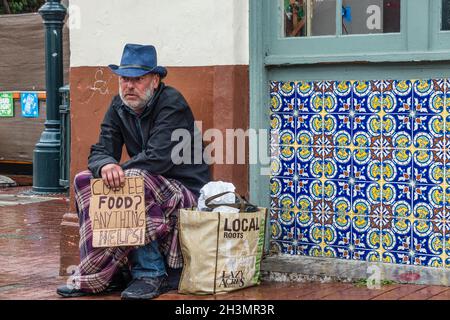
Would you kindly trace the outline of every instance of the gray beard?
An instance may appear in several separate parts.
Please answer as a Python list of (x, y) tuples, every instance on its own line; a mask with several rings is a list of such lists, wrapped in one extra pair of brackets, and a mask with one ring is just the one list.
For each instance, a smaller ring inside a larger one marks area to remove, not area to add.
[(154, 92), (154, 90), (150, 89), (148, 89), (145, 93), (145, 99), (142, 101), (138, 103), (130, 103), (126, 101), (123, 95), (122, 91), (119, 85), (119, 94), (122, 101), (126, 106), (130, 108), (136, 112), (141, 112), (148, 102), (152, 99)]

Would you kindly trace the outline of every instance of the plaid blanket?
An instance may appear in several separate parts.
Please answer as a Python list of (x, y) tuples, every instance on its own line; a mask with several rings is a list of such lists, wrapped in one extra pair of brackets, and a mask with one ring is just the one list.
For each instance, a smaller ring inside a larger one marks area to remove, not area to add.
[[(181, 268), (183, 264), (178, 238), (178, 228), (177, 223), (178, 209), (191, 207), (196, 205), (196, 196), (179, 182), (173, 179), (167, 179), (159, 175), (152, 175), (145, 170), (135, 169), (125, 170), (125, 176), (140, 176), (144, 177), (145, 193), (146, 221), (146, 233), (145, 240), (146, 244), (154, 240), (158, 240), (161, 252), (165, 257), (168, 266), (172, 268)], [(91, 172), (87, 170), (77, 174), (74, 180), (76, 206), (80, 224), (80, 263), (74, 273), (69, 279), (69, 284), (84, 291), (96, 293), (105, 290), (117, 270), (128, 263), (127, 257), (133, 247), (92, 248), (92, 230), (89, 216), (90, 188), (90, 181), (93, 177)]]

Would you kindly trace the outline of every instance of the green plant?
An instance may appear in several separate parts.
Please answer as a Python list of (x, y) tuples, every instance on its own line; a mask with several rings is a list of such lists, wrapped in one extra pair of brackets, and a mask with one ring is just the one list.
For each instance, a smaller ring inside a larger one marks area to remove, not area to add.
[[(360, 279), (353, 281), (353, 285), (357, 287), (366, 287), (368, 284), (368, 280), (370, 279), (365, 278), (361, 278), (363, 279)], [(394, 281), (390, 280), (381, 280), (380, 283), (381, 286), (390, 285), (395, 283)]]
[(1, 0), (0, 3), (0, 14), (15, 14), (35, 12), (45, 3), (45, 0)]

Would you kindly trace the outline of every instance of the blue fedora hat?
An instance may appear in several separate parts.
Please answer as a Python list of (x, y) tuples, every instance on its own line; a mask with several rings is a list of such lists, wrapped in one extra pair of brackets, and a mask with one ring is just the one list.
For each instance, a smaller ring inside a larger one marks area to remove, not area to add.
[(155, 47), (152, 45), (126, 44), (124, 48), (120, 64), (120, 66), (112, 64), (108, 66), (116, 75), (127, 77), (139, 77), (149, 73), (154, 73), (159, 74), (163, 79), (167, 74), (166, 68), (157, 65), (157, 55)]

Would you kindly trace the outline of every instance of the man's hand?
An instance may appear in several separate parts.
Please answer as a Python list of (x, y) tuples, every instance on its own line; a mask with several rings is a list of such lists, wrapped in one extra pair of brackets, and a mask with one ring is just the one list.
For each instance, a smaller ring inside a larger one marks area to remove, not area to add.
[(108, 164), (104, 166), (103, 166), (101, 170), (101, 174), (103, 181), (108, 187), (113, 189), (116, 190), (123, 186), (125, 182), (125, 176), (123, 170), (119, 165), (115, 164)]

